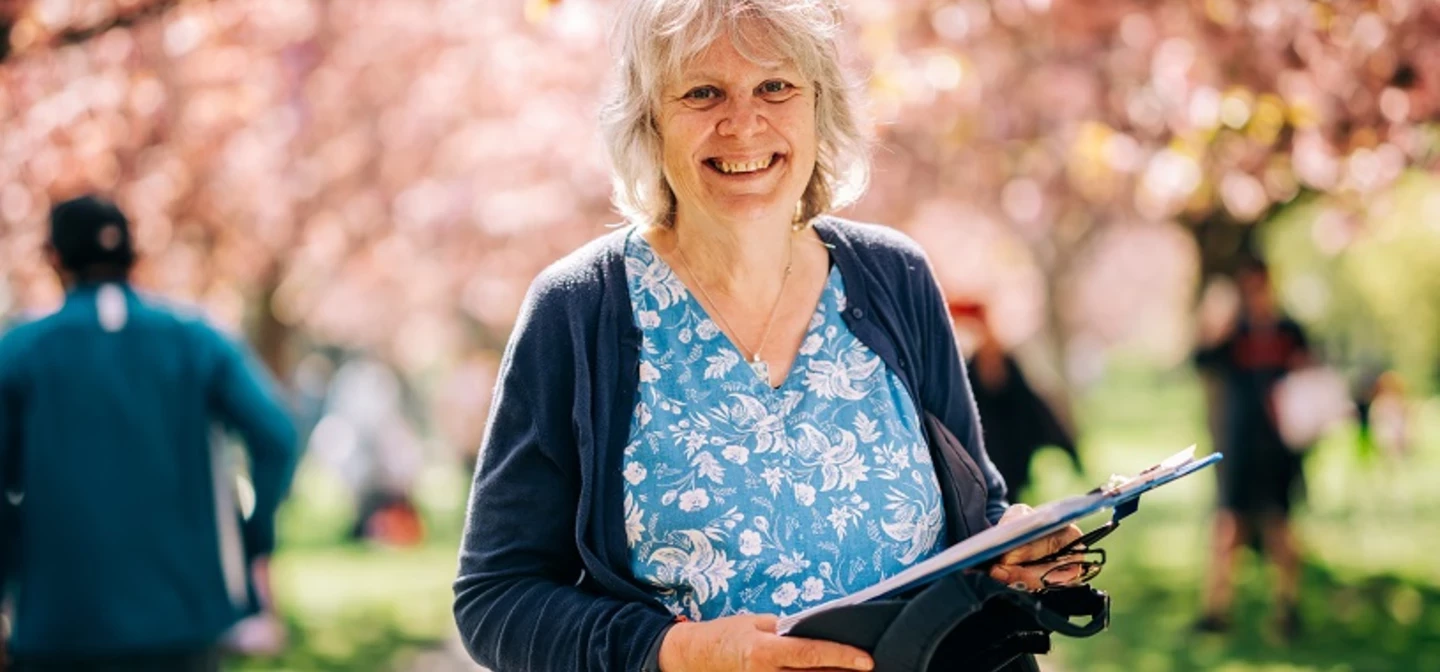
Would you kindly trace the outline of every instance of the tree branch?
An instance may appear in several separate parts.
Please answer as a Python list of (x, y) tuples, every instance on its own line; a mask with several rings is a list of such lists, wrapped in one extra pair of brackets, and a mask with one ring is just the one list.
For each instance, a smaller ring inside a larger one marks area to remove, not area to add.
[[(90, 26), (67, 28), (19, 51), (12, 51), (9, 36), (23, 11), (17, 9), (8, 14), (0, 11), (0, 64), (4, 64), (9, 59), (54, 48), (85, 43), (113, 29), (129, 27), (159, 16), (188, 0), (154, 0), (118, 12)], [(5, 0), (0, 0), (1, 8)]]

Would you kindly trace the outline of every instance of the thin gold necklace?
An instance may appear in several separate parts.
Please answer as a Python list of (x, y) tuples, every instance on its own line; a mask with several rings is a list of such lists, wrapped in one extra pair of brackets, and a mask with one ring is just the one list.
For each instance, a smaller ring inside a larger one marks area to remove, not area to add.
[(732, 328), (714, 300), (710, 295), (700, 277), (693, 271), (678, 241), (675, 248), (681, 263), (692, 278), (711, 310), (724, 328), (735, 340), (741, 351), (742, 356), (748, 358), (750, 366), (757, 376), (769, 384), (770, 380), (768, 364), (761, 359), (761, 354), (768, 341), (776, 314), (793, 269), (793, 234), (789, 239), (786, 264), (780, 289), (770, 311), (760, 343), (756, 349), (751, 350), (736, 330)]

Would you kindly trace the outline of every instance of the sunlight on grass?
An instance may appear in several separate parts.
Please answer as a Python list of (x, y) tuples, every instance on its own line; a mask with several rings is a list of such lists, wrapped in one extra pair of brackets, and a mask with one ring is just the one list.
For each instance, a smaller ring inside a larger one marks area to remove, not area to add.
[(279, 557), (276, 562), (277, 589), (297, 611), (322, 619), (334, 617), (360, 606), (387, 608), (396, 616), (404, 631), (420, 635), (442, 632), (451, 625), (451, 583), (455, 570), (455, 550), (451, 547), (437, 547), (411, 550), (329, 549)]
[(407, 659), (423, 651), (439, 648), (453, 633), (450, 584), (455, 572), (455, 541), (448, 537), (425, 548), (401, 550), (374, 549), (361, 547), (304, 548), (279, 554), (274, 561), (275, 582), (280, 606), (290, 624), (292, 648), (281, 660), (236, 661), (231, 670), (402, 670)]

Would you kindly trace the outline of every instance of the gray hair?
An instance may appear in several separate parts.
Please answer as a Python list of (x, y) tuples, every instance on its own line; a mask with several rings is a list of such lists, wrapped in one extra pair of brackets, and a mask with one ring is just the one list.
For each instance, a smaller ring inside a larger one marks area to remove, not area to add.
[(864, 193), (870, 175), (868, 140), (862, 133), (855, 95), (841, 68), (836, 43), (842, 16), (836, 0), (626, 0), (619, 13), (612, 41), (618, 51), (617, 78), (610, 97), (601, 110), (601, 126), (614, 171), (614, 201), (621, 214), (633, 222), (665, 226), (671, 224), (676, 199), (663, 174), (662, 144), (656, 114), (664, 85), (689, 61), (722, 36), (727, 36), (741, 56), (763, 66), (789, 61), (815, 85), (817, 149), (816, 166), (801, 201), (800, 216), (802, 222), (853, 203)]

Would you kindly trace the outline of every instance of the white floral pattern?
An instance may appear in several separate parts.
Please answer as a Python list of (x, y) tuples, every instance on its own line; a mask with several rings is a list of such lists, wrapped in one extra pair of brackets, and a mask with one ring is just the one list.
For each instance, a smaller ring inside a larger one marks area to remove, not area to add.
[(676, 276), (640, 236), (632, 233), (626, 247), (626, 265), (633, 311), (642, 333), (639, 394), (623, 463), (625, 524), (633, 571), (672, 612), (698, 621), (740, 613), (792, 613), (868, 586), (936, 553), (943, 544), (944, 515), (937, 481), (912, 400), (901, 381), (848, 328), (841, 316), (846, 302), (842, 278), (833, 268), (792, 370), (778, 389), (757, 375)]

